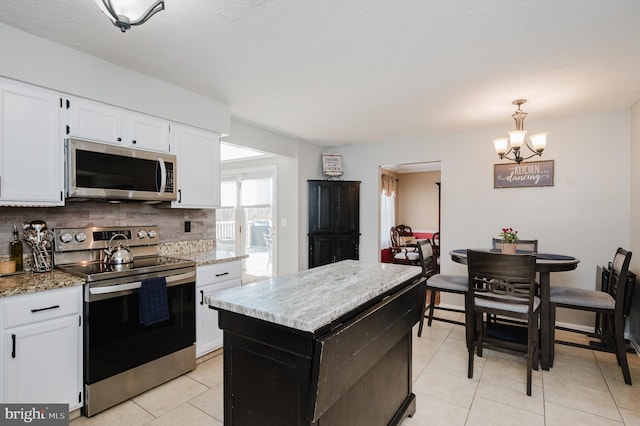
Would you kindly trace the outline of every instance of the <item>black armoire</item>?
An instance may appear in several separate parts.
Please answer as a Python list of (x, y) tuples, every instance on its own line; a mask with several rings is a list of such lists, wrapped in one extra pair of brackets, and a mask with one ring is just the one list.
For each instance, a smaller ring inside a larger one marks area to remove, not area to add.
[(308, 180), (309, 218), (308, 231), (309, 243), (309, 268), (347, 259), (359, 259), (359, 193), (360, 181), (346, 181)]

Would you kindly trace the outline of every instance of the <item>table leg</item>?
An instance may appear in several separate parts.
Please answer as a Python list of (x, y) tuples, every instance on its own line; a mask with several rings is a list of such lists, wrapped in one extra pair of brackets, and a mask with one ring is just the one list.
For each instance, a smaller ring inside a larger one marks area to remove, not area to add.
[(551, 354), (553, 350), (553, 342), (551, 342), (551, 327), (555, 326), (551, 324), (550, 315), (550, 272), (540, 272), (539, 275), (541, 306), (541, 315), (540, 319), (541, 333), (540, 351), (541, 365), (543, 370), (549, 370), (550, 364)]

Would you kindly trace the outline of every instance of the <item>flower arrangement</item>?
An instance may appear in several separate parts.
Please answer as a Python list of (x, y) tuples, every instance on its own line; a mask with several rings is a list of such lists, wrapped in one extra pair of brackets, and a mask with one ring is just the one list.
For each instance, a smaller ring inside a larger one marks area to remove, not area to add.
[(513, 244), (517, 242), (518, 240), (518, 231), (510, 227), (506, 228), (502, 228), (502, 230), (499, 235), (503, 239), (505, 243), (509, 243)]

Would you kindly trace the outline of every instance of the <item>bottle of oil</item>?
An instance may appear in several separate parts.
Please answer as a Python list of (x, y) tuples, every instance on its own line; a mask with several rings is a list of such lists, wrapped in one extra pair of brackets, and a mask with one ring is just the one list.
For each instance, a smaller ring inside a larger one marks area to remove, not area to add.
[(16, 272), (23, 270), (23, 249), (22, 242), (19, 240), (17, 227), (14, 224), (13, 229), (13, 240), (10, 244), (11, 260), (15, 261), (16, 265)]

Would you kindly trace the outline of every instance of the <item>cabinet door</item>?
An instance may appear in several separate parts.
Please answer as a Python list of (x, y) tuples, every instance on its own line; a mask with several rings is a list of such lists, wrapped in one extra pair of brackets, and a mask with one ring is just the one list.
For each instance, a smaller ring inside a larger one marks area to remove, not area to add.
[(172, 203), (172, 207), (183, 208), (211, 208), (220, 207), (220, 155), (219, 134), (183, 126), (174, 126), (175, 130), (174, 134), (175, 138), (176, 155), (178, 160), (177, 169), (177, 177), (178, 199)]
[(309, 236), (309, 267), (311, 268), (348, 259), (352, 259), (356, 260), (359, 258), (358, 237), (346, 235), (339, 236), (323, 235)]
[(5, 330), (5, 337), (5, 390), (6, 402), (13, 403), (68, 403), (70, 411), (81, 406), (82, 374), (82, 363), (80, 343), (81, 327), (78, 315), (74, 315)]
[(64, 206), (63, 191), (64, 187), (63, 166), (63, 136), (60, 130), (61, 117), (60, 98), (58, 94), (29, 86), (1, 80), (0, 88), (0, 205), (21, 206)]
[(219, 348), (223, 346), (223, 333), (218, 326), (218, 312), (210, 308), (206, 302), (207, 298), (217, 291), (227, 288), (240, 286), (241, 282), (239, 278), (221, 283), (209, 285), (197, 288), (196, 327), (196, 356), (198, 357)]
[(121, 144), (123, 139), (123, 110), (109, 105), (77, 98), (73, 98), (69, 100), (69, 120), (68, 127), (66, 132), (69, 137), (74, 137), (101, 142), (117, 144)]
[(336, 209), (334, 192), (335, 182), (323, 181), (310, 181), (308, 186), (309, 198), (309, 233), (324, 232), (334, 232), (335, 210)]
[(309, 191), (309, 233), (359, 233), (359, 182), (349, 181), (309, 181), (308, 189)]
[(154, 117), (136, 113), (127, 113), (127, 124), (128, 130), (125, 142), (132, 147), (163, 152), (169, 152), (169, 122)]
[(334, 192), (334, 216), (334, 232), (341, 233), (359, 233), (359, 182), (337, 182)]

